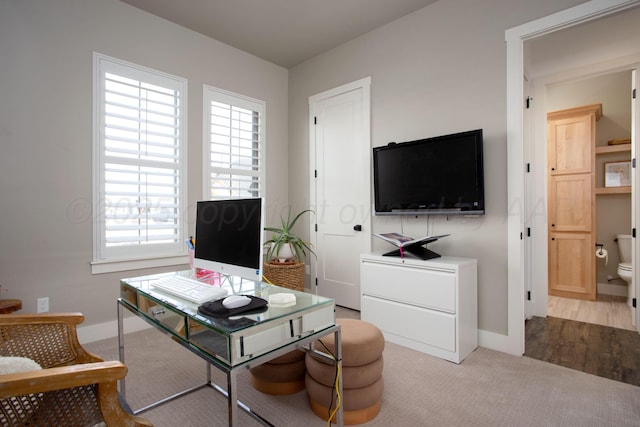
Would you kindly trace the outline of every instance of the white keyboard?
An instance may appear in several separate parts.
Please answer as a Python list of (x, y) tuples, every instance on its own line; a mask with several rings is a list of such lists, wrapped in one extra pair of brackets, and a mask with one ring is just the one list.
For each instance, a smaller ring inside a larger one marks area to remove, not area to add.
[(152, 283), (153, 287), (173, 295), (198, 304), (222, 298), (227, 296), (227, 290), (219, 287), (210, 285), (196, 280), (178, 276), (162, 278)]

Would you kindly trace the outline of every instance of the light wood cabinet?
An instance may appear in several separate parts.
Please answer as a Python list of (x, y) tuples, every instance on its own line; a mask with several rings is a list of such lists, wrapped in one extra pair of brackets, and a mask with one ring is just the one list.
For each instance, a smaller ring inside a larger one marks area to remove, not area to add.
[(594, 256), (596, 231), (595, 187), (595, 163), (596, 123), (602, 115), (601, 103), (547, 113), (548, 188), (549, 290), (549, 295), (591, 300), (595, 300), (596, 296), (595, 270), (596, 266)]
[(591, 212), (592, 203), (592, 183), (591, 174), (582, 173), (580, 174), (575, 174), (555, 176), (550, 178), (549, 205), (549, 213), (550, 231), (555, 232), (571, 231), (582, 232), (588, 232), (592, 231), (593, 224)]
[(592, 242), (591, 233), (568, 233), (556, 232), (551, 235), (549, 247), (549, 282), (553, 284), (554, 295), (558, 296), (573, 297), (577, 295), (588, 295), (591, 289), (584, 285), (595, 281), (595, 276), (592, 276), (592, 270), (584, 267), (590, 265), (591, 261), (594, 257), (594, 250), (592, 246)]
[(591, 121), (591, 114), (585, 113), (580, 109), (573, 109), (568, 114), (565, 109), (561, 112), (549, 113), (549, 133), (548, 137), (549, 151), (549, 162), (550, 172), (552, 176), (564, 174), (591, 173), (593, 166), (593, 158), (592, 151), (596, 145), (587, 143), (590, 139), (593, 131)]

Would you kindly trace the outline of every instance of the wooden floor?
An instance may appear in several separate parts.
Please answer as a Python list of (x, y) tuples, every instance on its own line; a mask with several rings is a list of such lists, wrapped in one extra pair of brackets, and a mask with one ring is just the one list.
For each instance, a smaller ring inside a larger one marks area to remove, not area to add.
[(551, 296), (548, 297), (548, 316), (596, 324), (630, 330), (637, 330), (632, 324), (631, 309), (626, 302), (626, 297), (606, 295), (599, 294), (596, 301), (590, 301), (559, 297)]
[(599, 296), (596, 302), (582, 301), (549, 296), (548, 318), (534, 317), (526, 322), (525, 333), (525, 356), (630, 384), (640, 386), (640, 336), (631, 323), (631, 310), (622, 297)]

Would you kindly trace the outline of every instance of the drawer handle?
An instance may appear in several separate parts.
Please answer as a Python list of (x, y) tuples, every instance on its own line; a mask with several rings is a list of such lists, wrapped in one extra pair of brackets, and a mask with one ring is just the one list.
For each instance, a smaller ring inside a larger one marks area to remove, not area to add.
[(152, 314), (153, 317), (155, 317), (159, 315), (165, 314), (165, 310), (166, 309), (162, 308), (158, 310), (152, 310), (151, 314)]

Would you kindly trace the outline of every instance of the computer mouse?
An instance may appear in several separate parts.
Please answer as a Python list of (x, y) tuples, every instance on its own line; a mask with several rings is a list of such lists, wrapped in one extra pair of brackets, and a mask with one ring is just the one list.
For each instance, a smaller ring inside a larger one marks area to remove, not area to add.
[(251, 298), (247, 296), (243, 295), (232, 295), (225, 298), (222, 302), (223, 306), (228, 309), (232, 309), (242, 307), (247, 305), (251, 302)]

